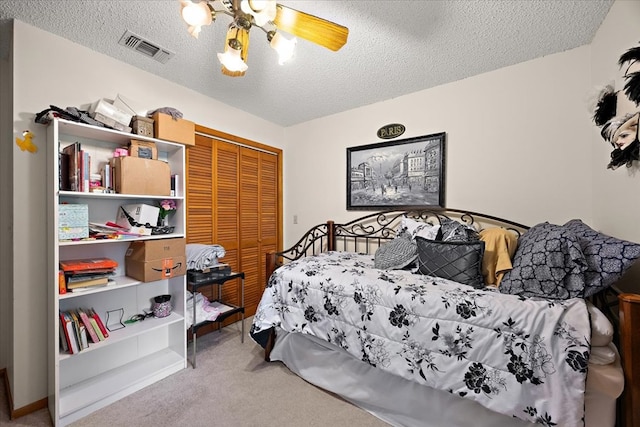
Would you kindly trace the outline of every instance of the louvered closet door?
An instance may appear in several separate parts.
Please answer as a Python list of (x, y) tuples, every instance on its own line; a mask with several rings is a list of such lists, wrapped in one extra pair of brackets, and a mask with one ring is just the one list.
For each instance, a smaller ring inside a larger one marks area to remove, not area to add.
[[(230, 264), (234, 271), (243, 271), (245, 275), (245, 314), (249, 316), (254, 314), (261, 297), (266, 281), (264, 276), (266, 252), (279, 250), (282, 246), (281, 217), (281, 151), (276, 149), (273, 153), (197, 134), (196, 145), (187, 150), (187, 243), (219, 244), (225, 247), (226, 255), (221, 261)], [(223, 300), (233, 304), (239, 304), (241, 295), (240, 280), (228, 282), (223, 288)], [(210, 296), (203, 290), (204, 295)]]
[(277, 246), (278, 214), (277, 193), (277, 157), (272, 154), (242, 147), (240, 151), (240, 213), (241, 265), (247, 277), (245, 289), (245, 306), (250, 314), (254, 314), (260, 300), (266, 281), (264, 276), (265, 266), (265, 253), (269, 251), (275, 251)]
[[(221, 261), (230, 265), (234, 271), (244, 271), (240, 259), (240, 215), (238, 187), (239, 177), (239, 146), (225, 142), (215, 140), (214, 145), (214, 179), (212, 183), (214, 190), (214, 199), (212, 209), (214, 217), (214, 229), (215, 243), (222, 245), (226, 251), (226, 255)], [(240, 302), (240, 279), (228, 282), (222, 289), (222, 296), (224, 301), (238, 306)], [(245, 293), (247, 284), (245, 280)]]
[(212, 210), (213, 200), (213, 188), (211, 184), (213, 180), (213, 143), (211, 139), (196, 135), (196, 145), (186, 150), (187, 175), (186, 179), (187, 215), (187, 243), (213, 244), (214, 239), (213, 214)]

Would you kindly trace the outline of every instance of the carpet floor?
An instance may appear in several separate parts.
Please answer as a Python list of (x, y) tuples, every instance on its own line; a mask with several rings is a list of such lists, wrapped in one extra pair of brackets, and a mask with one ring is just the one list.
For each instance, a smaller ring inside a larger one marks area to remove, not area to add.
[[(197, 368), (193, 369), (189, 361), (188, 368), (89, 415), (71, 425), (75, 427), (130, 426), (226, 426), (231, 427), (258, 426), (262, 427), (327, 426), (370, 427), (387, 426), (384, 422), (355, 406), (306, 382), (292, 373), (280, 362), (264, 362), (262, 349), (248, 337), (241, 343), (239, 322), (217, 331), (198, 337)], [(41, 410), (10, 422), (6, 403), (0, 410), (0, 425), (17, 426), (51, 426), (48, 410)], [(249, 330), (251, 322), (251, 318), (245, 320), (245, 331)], [(191, 342), (188, 347), (188, 359), (192, 360)], [(7, 400), (2, 387), (0, 399)]]

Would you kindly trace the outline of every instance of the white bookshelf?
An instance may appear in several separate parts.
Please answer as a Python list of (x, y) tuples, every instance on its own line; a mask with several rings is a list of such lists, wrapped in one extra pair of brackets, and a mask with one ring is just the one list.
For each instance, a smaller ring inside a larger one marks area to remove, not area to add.
[[(49, 358), (48, 399), (51, 416), (56, 426), (64, 426), (176, 372), (186, 368), (186, 342), (185, 309), (186, 277), (182, 276), (145, 283), (125, 276), (125, 254), (131, 241), (185, 237), (185, 197), (179, 197), (60, 191), (58, 153), (61, 148), (77, 141), (92, 155), (92, 173), (98, 173), (102, 164), (108, 160), (114, 148), (124, 146), (132, 139), (156, 142), (160, 158), (170, 165), (171, 173), (184, 177), (185, 167), (185, 147), (179, 144), (63, 120), (55, 118), (48, 128), (47, 154), (48, 162), (48, 226), (49, 316), (48, 347)], [(65, 241), (58, 241), (58, 210), (61, 203), (88, 204), (90, 222), (100, 223), (115, 222), (119, 205), (135, 203), (158, 205), (161, 200), (170, 198), (176, 201), (178, 208), (172, 215), (170, 222), (175, 228), (172, 234), (116, 239)], [(163, 318), (149, 318), (109, 332), (109, 338), (98, 343), (90, 343), (88, 348), (76, 354), (65, 353), (59, 345), (59, 311), (80, 308), (94, 308), (106, 326), (108, 311), (123, 310), (122, 320), (150, 310), (153, 296), (171, 294), (172, 310), (171, 315)], [(104, 257), (113, 258), (119, 264), (109, 285), (80, 292), (58, 294), (58, 272), (59, 260)], [(180, 179), (178, 194), (184, 195), (184, 180)]]

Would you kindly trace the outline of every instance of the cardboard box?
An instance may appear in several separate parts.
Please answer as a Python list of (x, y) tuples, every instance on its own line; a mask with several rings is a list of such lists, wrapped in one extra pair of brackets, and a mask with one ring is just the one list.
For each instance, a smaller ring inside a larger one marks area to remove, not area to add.
[(154, 129), (155, 138), (181, 143), (185, 145), (195, 145), (195, 124), (192, 122), (187, 120), (181, 119), (174, 120), (170, 115), (162, 113), (153, 113)]
[(157, 145), (153, 142), (136, 140), (132, 139), (129, 145), (129, 151), (128, 149), (129, 156), (157, 160), (158, 156)]
[(60, 204), (58, 210), (59, 219), (58, 230), (59, 228), (58, 236), (59, 240), (65, 240), (87, 238), (89, 237), (89, 226), (88, 204)]
[(169, 165), (165, 162), (157, 160), (147, 159), (136, 157), (126, 156), (112, 158), (112, 165), (114, 180), (114, 187), (117, 193), (124, 194), (170, 196), (170, 185), (171, 177)]
[(162, 239), (132, 242), (129, 247), (125, 255), (125, 267), (126, 275), (143, 282), (150, 282), (185, 275), (186, 273), (186, 239), (182, 238), (174, 238), (172, 239)]
[[(159, 207), (145, 204), (128, 204), (128, 205), (119, 206), (116, 218), (116, 224), (125, 228), (130, 232), (145, 235), (152, 235), (152, 228), (146, 227), (146, 223), (153, 227), (157, 226), (159, 215)], [(132, 217), (133, 221), (142, 225), (136, 226), (131, 224), (125, 212)]]
[(132, 120), (131, 125), (133, 134), (142, 135), (154, 138), (154, 120), (143, 116), (135, 116)]

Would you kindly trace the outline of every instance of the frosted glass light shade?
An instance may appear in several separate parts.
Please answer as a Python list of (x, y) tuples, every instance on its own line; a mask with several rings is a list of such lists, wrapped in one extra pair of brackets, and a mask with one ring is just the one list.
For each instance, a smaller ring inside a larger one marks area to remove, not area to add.
[(276, 32), (270, 42), (271, 47), (278, 53), (279, 60), (279, 64), (282, 65), (287, 61), (292, 58), (295, 50), (297, 39), (293, 38), (292, 39), (288, 39), (281, 35), (280, 33)]
[(240, 5), (243, 12), (252, 15), (256, 25), (262, 27), (270, 21), (274, 21), (276, 14), (276, 0), (242, 0)]
[(198, 3), (194, 3), (189, 0), (181, 0), (181, 14), (183, 19), (189, 26), (188, 31), (193, 37), (197, 38), (202, 26), (205, 25), (210, 25), (212, 22), (212, 17), (211, 10), (205, 0)]
[(221, 64), (230, 71), (235, 72), (243, 72), (248, 69), (248, 65), (242, 60), (241, 55), (241, 50), (230, 48), (232, 47), (227, 46), (224, 53), (218, 53), (217, 56)]

